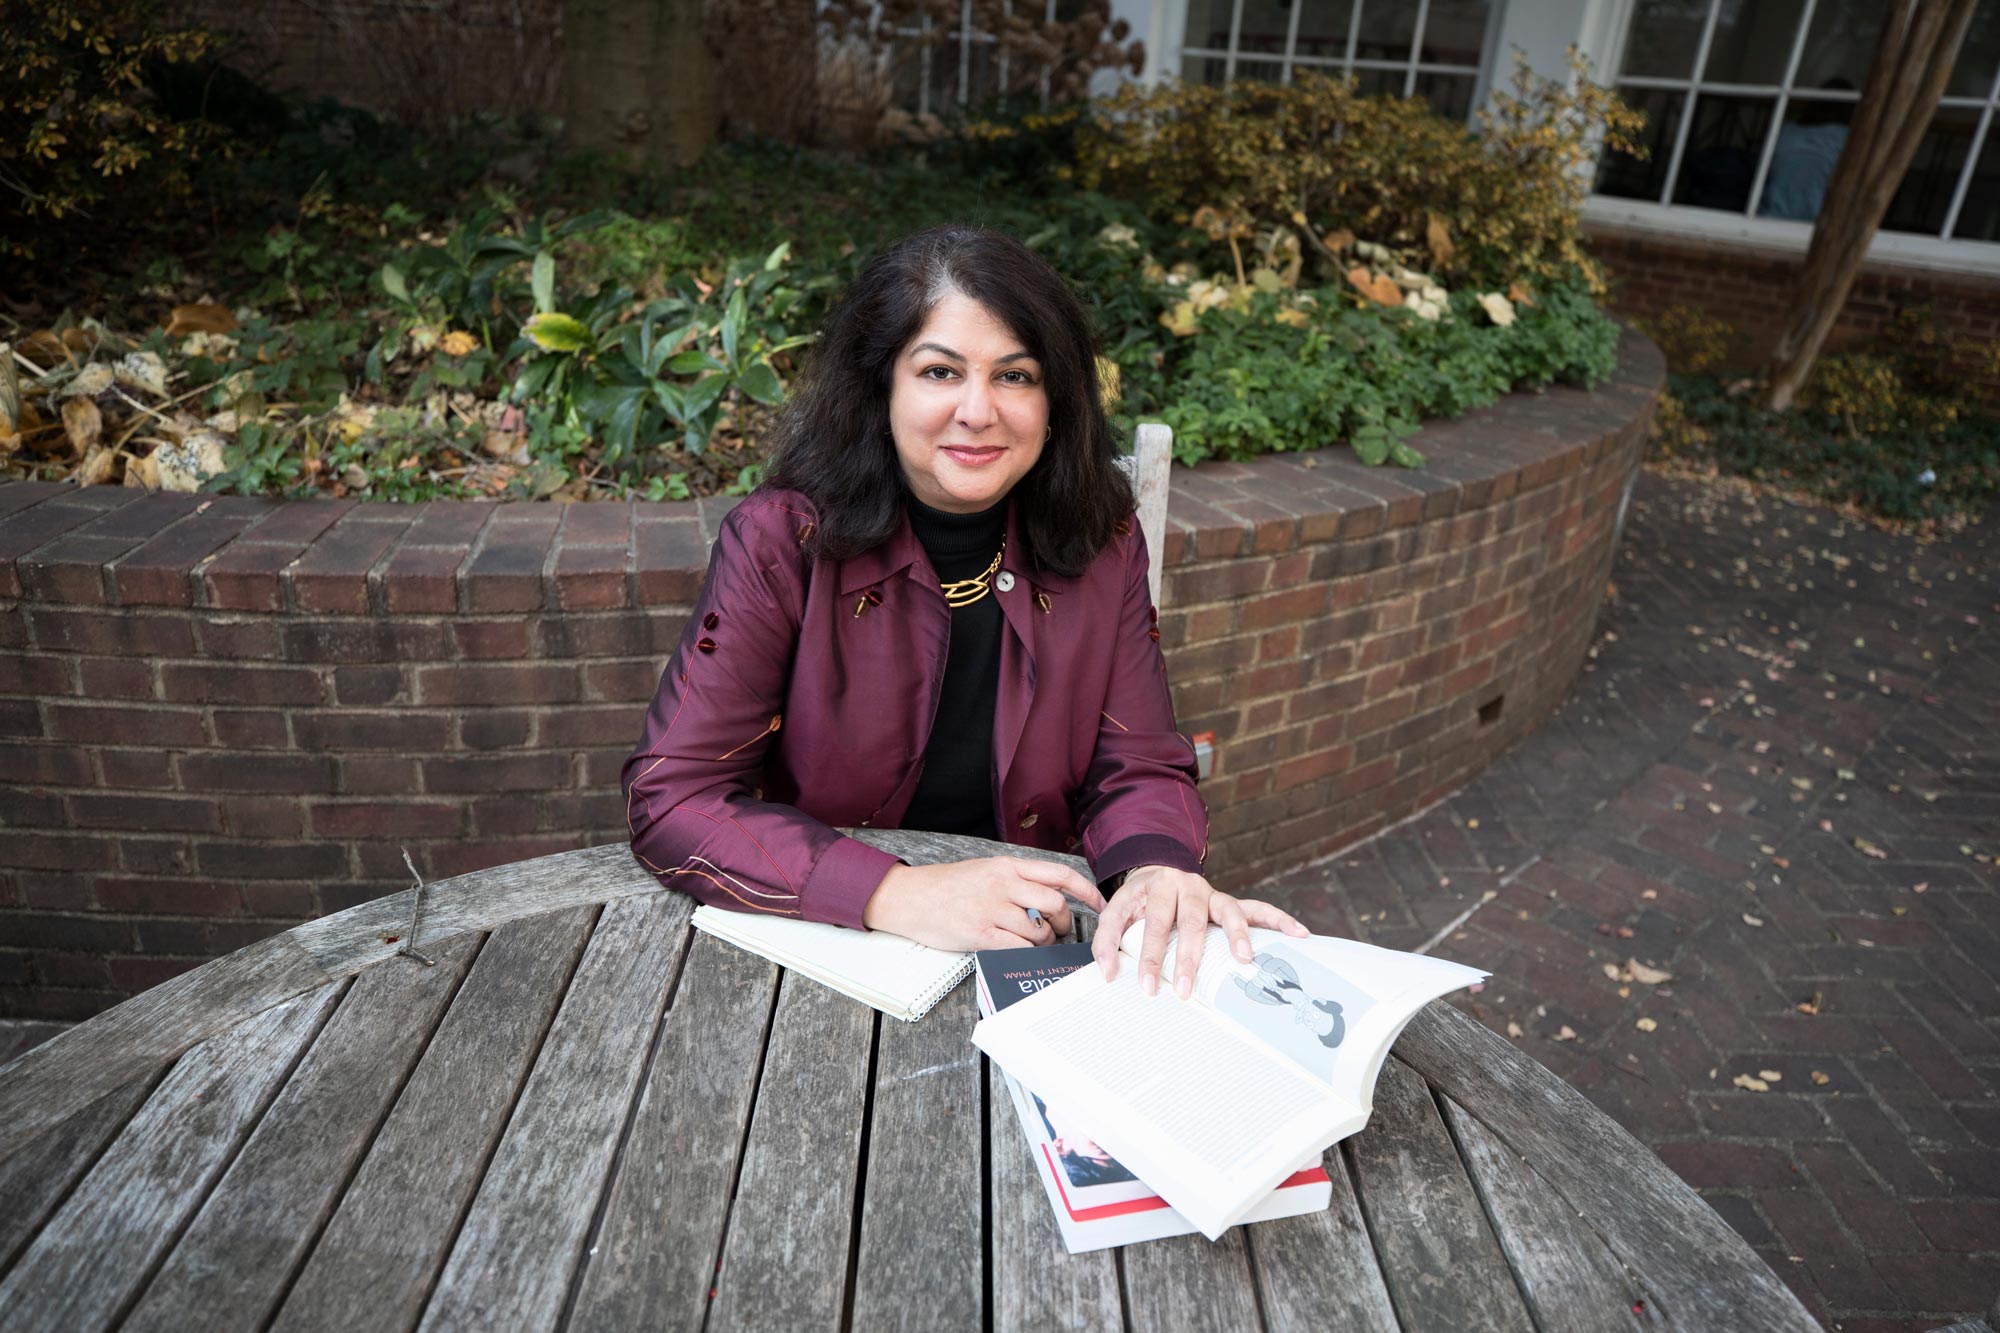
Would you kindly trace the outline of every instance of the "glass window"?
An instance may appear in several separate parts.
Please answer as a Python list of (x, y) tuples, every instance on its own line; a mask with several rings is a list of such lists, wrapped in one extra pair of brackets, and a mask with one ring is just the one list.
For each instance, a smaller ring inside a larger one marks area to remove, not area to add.
[[(1600, 194), (1804, 222), (1817, 218), (1848, 135), (1879, 40), (1885, 7), (1877, 0), (1633, 0), (1616, 87), (1627, 102), (1649, 118), (1642, 136), (1652, 151), (1649, 161), (1606, 152), (1600, 162), (1596, 189)], [(2000, 4), (1990, 0), (1977, 8), (1941, 104), (1883, 219), (1884, 229), (1940, 236), (1989, 238), (2000, 223), (2000, 127), (1993, 100), (2000, 71)]]
[(1710, 94), (1701, 94), (1697, 99), (1675, 187), (1673, 203), (1745, 213), (1775, 102), (1771, 99)]
[(1640, 138), (1649, 150), (1644, 160), (1615, 150), (1604, 153), (1600, 159), (1597, 192), (1610, 196), (1659, 201), (1665, 189), (1666, 176), (1686, 96), (1683, 92), (1652, 88), (1620, 89), (1622, 97), (1646, 118)]
[(1628, 77), (1692, 78), (1711, 0), (1661, 0), (1657, 3), (1638, 3), (1627, 36), (1622, 73)]
[(1703, 83), (1775, 85), (1783, 82), (1803, 7), (1802, 0), (1721, 0), (1707, 58), (1701, 77)]
[(1347, 42), (1353, 9), (1352, 0), (1295, 0), (1302, 5), (1294, 55), (1324, 58), (1344, 58), (1347, 53)]
[(1228, 67), (1223, 57), (1234, 51), (1236, 78), (1292, 80), (1309, 71), (1328, 77), (1353, 77), (1361, 94), (1402, 96), (1408, 87), (1443, 115), (1462, 120), (1470, 116), (1488, 32), (1495, 8), (1493, 0), (1188, 0), (1181, 76), (1204, 83), (1221, 83)]
[(1936, 113), (1884, 217), (1882, 226), (1887, 229), (1935, 234), (1942, 228), (1981, 119), (1981, 110), (1974, 107), (1941, 107)]

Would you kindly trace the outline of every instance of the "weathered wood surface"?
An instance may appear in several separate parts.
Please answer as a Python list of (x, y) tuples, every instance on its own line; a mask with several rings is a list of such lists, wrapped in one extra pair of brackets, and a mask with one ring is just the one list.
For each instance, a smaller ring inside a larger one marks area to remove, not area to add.
[(1128, 1323), (1135, 1333), (1231, 1333), (1259, 1327), (1261, 1323), (1253, 1283), (1245, 1227), (1234, 1227), (1213, 1244), (1200, 1234), (1174, 1237), (1123, 1249), (1124, 1290)]
[[(1495, 1135), (1456, 1102), (1445, 1099), (1444, 1112), (1471, 1177), (1541, 1333), (1596, 1333), (1600, 1330), (1637, 1330), (1657, 1326), (1663, 1318), (1658, 1299), (1652, 1299), (1608, 1250), (1591, 1226)], [(1643, 1300), (1651, 1314), (1642, 1324), (1632, 1305)]]
[(123, 1328), (134, 1332), (202, 1328), (207, 1333), (262, 1328), (339, 1198), (339, 1193), (384, 1118), (476, 953), (481, 939), (476, 934), (438, 944), (432, 968), (404, 959), (361, 973), (145, 1292)]
[(21, 1150), (0, 1163), (0, 1274), (4, 1274), (24, 1243), (41, 1227), (49, 1214), (153, 1090), (154, 1079), (146, 1077), (111, 1092), (62, 1123), (47, 1128)]
[(1343, 1154), (1336, 1148), (1325, 1155), (1324, 1165), (1333, 1186), (1330, 1207), (1320, 1212), (1257, 1224), (1250, 1231), (1251, 1249), (1267, 1324), (1274, 1330), (1394, 1331), (1399, 1326), (1366, 1228)]
[(1385, 1060), (1375, 1088), (1373, 1111), (1364, 1132), (1347, 1141), (1361, 1204), (1400, 1323), (1414, 1333), (1452, 1333), (1469, 1328), (1531, 1332), (1534, 1327), (1483, 1210), (1424, 1082), (1398, 1059)]
[(776, 965), (706, 934), (696, 931), (600, 1225), (578, 1287), (570, 1325), (573, 1330), (700, 1329), (708, 1302), (773, 1012), (779, 970)]
[(989, 1195), (991, 1212), (989, 1268), (994, 1329), (1001, 1333), (1053, 1330), (1082, 1333), (1122, 1327), (1122, 1301), (1114, 1250), (1100, 1250), (1072, 1256), (1067, 1253), (1001, 1069), (985, 1060), (987, 1074)]
[(107, 1093), (161, 1067), (201, 1041), (332, 979), (286, 934), (262, 941), (167, 981), (85, 1023), (69, 1029), (0, 1068), (0, 1160), (50, 1126), (58, 1124)]
[[(491, 934), (278, 1313), (276, 1329), (333, 1333), (414, 1326), (488, 1160), (506, 1124), (580, 958), (596, 913), (591, 907), (575, 907), (503, 926)], [(405, 960), (391, 966), (420, 966)]]
[(15, 1333), (63, 1333), (109, 1326), (137, 1292), (151, 1268), (226, 1166), (338, 999), (341, 987), (329, 986), (263, 1014), (187, 1053), (115, 1140), (0, 1283), (0, 1327)]
[(982, 1211), (982, 1056), (967, 1038), (977, 1017), (974, 983), (968, 978), (917, 1023), (889, 1021), (879, 1023), (852, 1322), (855, 1329), (923, 1331), (977, 1327), (983, 1319), (985, 1253)]
[(788, 974), (781, 984), (763, 1070), (707, 1324), (708, 1331), (838, 1329), (842, 1321), (873, 1028), (876, 1012), (808, 979)]
[(845, 829), (846, 834), (915, 865), (937, 864), (999, 856), (1036, 860), (1068, 866), (1093, 882), (1088, 862), (1076, 856), (1025, 846), (1017, 846), (967, 836), (932, 833), (917, 830)]
[(1666, 1308), (1662, 1316), (1688, 1328), (1727, 1328), (1745, 1333), (1795, 1333), (1820, 1327), (1797, 1298), (1729, 1225), (1649, 1150), (1562, 1080), (1459, 1011), (1439, 1001), (1417, 1014), (1398, 1041), (1395, 1053), (1444, 1094), (1468, 1107), (1573, 1208), (1588, 1217), (1615, 1256), (1640, 1275)]
[(576, 973), (424, 1313), (420, 1329), (482, 1329), (504, 1324), (524, 1328), (551, 1327), (561, 1312), (654, 1039), (672, 978), (682, 959), (691, 902), (679, 894), (615, 899), (603, 909)]

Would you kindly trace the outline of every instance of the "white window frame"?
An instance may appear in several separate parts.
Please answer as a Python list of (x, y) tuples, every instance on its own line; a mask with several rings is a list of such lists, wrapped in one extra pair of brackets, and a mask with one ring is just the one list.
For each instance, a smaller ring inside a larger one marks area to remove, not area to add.
[[(1655, 234), (1731, 242), (1746, 248), (1789, 255), (1806, 252), (1814, 226), (1810, 222), (1760, 217), (1751, 212), (1760, 202), (1786, 111), (1793, 101), (1859, 102), (1862, 93), (1795, 89), (1792, 85), (1819, 0), (1804, 0), (1781, 84), (1761, 85), (1702, 81), (1723, 0), (1710, 0), (1689, 78), (1619, 75), (1605, 79), (1614, 87), (1678, 92), (1684, 97), (1657, 200), (1592, 193), (1581, 212), (1587, 222)], [(1743, 213), (1672, 203), (1699, 97), (1705, 95), (1770, 97), (1773, 109)], [(1868, 259), (1910, 267), (1961, 273), (2000, 274), (2000, 242), (1953, 238), (1950, 233), (1956, 225), (2000, 102), (2000, 69), (1985, 98), (1949, 96), (1940, 100), (1939, 108), (1977, 109), (1979, 118), (1945, 216), (1937, 233), (1879, 230), (1870, 245)], [(1641, 0), (1624, 0), (1615, 57), (1606, 67), (1620, 70)]]
[(1238, 59), (1256, 63), (1280, 63), (1279, 84), (1290, 85), (1295, 68), (1316, 69), (1350, 76), (1361, 69), (1404, 73), (1402, 96), (1414, 96), (1418, 76), (1428, 74), (1471, 76), (1473, 88), (1468, 117), (1483, 103), (1490, 84), (1489, 73), (1505, 0), (1488, 0), (1488, 15), (1479, 62), (1475, 67), (1420, 60), (1431, 0), (1420, 0), (1407, 59), (1355, 59), (1354, 54), (1365, 4), (1405, 4), (1408, 0), (1355, 0), (1349, 20), (1344, 56), (1337, 58), (1295, 55), (1301, 11), (1310, 0), (1293, 0), (1284, 51), (1280, 57), (1261, 52), (1243, 53), (1238, 50), (1244, 0), (1232, 0), (1228, 48), (1223, 49), (1187, 43), (1187, 0), (1154, 0), (1169, 10), (1172, 29), (1180, 35), (1172, 71), (1178, 77), (1190, 56), (1224, 60), (1224, 82), (1235, 80)]

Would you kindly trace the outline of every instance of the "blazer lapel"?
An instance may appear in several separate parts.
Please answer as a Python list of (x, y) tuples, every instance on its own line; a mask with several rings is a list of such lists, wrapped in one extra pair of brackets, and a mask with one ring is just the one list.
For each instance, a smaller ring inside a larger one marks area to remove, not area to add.
[[(1032, 706), (1036, 685), (1035, 643), (1044, 616), (1035, 602), (1036, 586), (1020, 553), (1018, 515), (1013, 498), (1008, 499), (1008, 538), (1001, 572), (1011, 578), (1012, 587), (1002, 593), (996, 583), (995, 592), (1009, 631), (1002, 642), (999, 689), (995, 707), (994, 740), (996, 771), (999, 782), (996, 795), (1005, 788)], [(1007, 811), (999, 812), (1004, 821)], [(1005, 837), (1005, 822), (1000, 829)]]

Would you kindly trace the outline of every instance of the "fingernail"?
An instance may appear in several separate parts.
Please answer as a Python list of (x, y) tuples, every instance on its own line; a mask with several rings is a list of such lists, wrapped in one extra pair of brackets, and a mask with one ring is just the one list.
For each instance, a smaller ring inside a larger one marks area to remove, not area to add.
[(1248, 962), (1252, 960), (1253, 954), (1250, 946), (1247, 941), (1240, 940), (1235, 943), (1234, 952), (1236, 957), (1243, 962)]
[(1140, 984), (1142, 993), (1147, 998), (1153, 998), (1157, 992), (1157, 977), (1149, 973), (1142, 975)]
[(1191, 976), (1183, 973), (1176, 978), (1176, 992), (1179, 998), (1184, 1000), (1190, 997), (1192, 985)]

